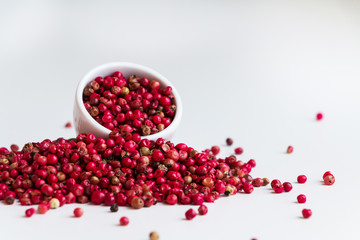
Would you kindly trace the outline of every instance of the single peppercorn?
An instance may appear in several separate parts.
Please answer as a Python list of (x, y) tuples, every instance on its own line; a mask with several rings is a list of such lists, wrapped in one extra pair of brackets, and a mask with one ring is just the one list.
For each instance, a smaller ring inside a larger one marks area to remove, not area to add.
[(115, 204), (111, 205), (110, 210), (112, 212), (117, 212), (118, 210), (118, 206), (115, 202)]
[(72, 126), (71, 122), (67, 122), (65, 125), (65, 128), (71, 128)]
[(312, 212), (311, 209), (303, 209), (302, 212), (303, 217), (306, 218), (306, 219), (311, 217), (312, 216)]
[(134, 197), (131, 202), (131, 207), (133, 207), (135, 209), (139, 209), (143, 207), (144, 207), (144, 202), (142, 198), (138, 197)]
[(156, 232), (151, 232), (149, 235), (149, 239), (152, 240), (159, 240), (160, 238), (159, 234)]
[(129, 219), (128, 218), (124, 216), (125, 217), (121, 217), (119, 221), (121, 226), (127, 226), (129, 223)]
[(227, 138), (226, 140), (226, 144), (229, 146), (231, 146), (233, 144), (233, 140), (231, 138)]
[(199, 215), (206, 215), (208, 213), (208, 209), (207, 206), (203, 205), (201, 205), (198, 209)]
[(52, 198), (49, 203), (50, 203), (50, 207), (51, 209), (55, 209), (59, 207), (60, 207), (60, 201), (56, 198)]
[(81, 208), (75, 208), (73, 214), (74, 212), (74, 216), (77, 218), (81, 217), (84, 213), (84, 210)]
[(319, 122), (321, 120), (323, 119), (323, 114), (321, 113), (317, 113), (316, 118)]
[(38, 213), (43, 214), (45, 214), (49, 209), (47, 205), (45, 204), (39, 204), (38, 208), (37, 209)]
[(263, 179), (263, 186), (267, 186), (270, 182), (271, 181), (267, 178), (263, 178), (262, 181)]
[(237, 149), (236, 147), (234, 151), (235, 153), (235, 154), (239, 155), (243, 153), (243, 148), (239, 147)]
[(185, 216), (187, 220), (192, 220), (197, 215), (195, 211), (196, 210), (193, 210), (192, 208), (190, 209), (187, 211), (186, 210)]
[(30, 208), (26, 210), (25, 213), (26, 217), (30, 217), (35, 213), (35, 209), (34, 208)]
[(305, 195), (303, 194), (301, 194), (297, 196), (297, 200), (299, 204), (300, 202), (301, 204), (306, 202), (307, 199)]
[(332, 175), (327, 175), (324, 179), (325, 186), (326, 185), (333, 185), (335, 182), (335, 177)]
[(294, 149), (293, 146), (288, 146), (287, 151), (288, 154), (292, 153)]
[(307, 181), (307, 177), (304, 175), (299, 175), (297, 178), (298, 183), (301, 183), (302, 184), (306, 182)]
[(284, 182), (283, 185), (285, 192), (290, 192), (291, 191), (293, 187), (291, 183), (289, 182)]
[(218, 155), (220, 152), (220, 147), (218, 146), (213, 146), (211, 149), (211, 150), (214, 155)]

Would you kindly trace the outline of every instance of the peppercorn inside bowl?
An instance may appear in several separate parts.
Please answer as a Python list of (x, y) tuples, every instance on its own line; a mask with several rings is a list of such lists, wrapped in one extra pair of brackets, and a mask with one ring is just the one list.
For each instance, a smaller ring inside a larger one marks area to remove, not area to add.
[(82, 78), (78, 85), (76, 92), (74, 110), (74, 121), (77, 134), (84, 133), (93, 134), (98, 137), (107, 139), (111, 131), (117, 131), (125, 135), (131, 133), (152, 140), (163, 138), (169, 140), (173, 137), (182, 117), (182, 104), (179, 94), (170, 81), (159, 73), (147, 67), (137, 64), (125, 62), (112, 62), (95, 67)]

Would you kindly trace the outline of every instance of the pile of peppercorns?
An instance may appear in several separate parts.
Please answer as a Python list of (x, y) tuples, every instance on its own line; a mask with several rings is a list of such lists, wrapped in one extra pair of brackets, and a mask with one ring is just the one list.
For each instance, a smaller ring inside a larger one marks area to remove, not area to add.
[(144, 77), (133, 75), (126, 79), (121, 72), (114, 72), (111, 76), (99, 77), (89, 83), (83, 92), (83, 97), (84, 105), (89, 113), (98, 123), (111, 130), (116, 130), (124, 133), (133, 132), (145, 136), (159, 132), (163, 130), (170, 125), (175, 115), (176, 111), (175, 99), (170, 86), (161, 87), (159, 81), (151, 80), (151, 81)]

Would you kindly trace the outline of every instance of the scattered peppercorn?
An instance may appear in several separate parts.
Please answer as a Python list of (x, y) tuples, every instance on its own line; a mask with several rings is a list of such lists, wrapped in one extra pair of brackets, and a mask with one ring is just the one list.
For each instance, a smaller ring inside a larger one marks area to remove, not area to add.
[(270, 182), (271, 181), (267, 178), (263, 178), (263, 186), (267, 186)]
[(35, 213), (35, 209), (34, 208), (30, 208), (26, 210), (25, 213), (26, 217), (30, 217)]
[(294, 149), (293, 146), (288, 146), (287, 151), (288, 154), (292, 153)]
[(291, 191), (293, 187), (291, 183), (289, 182), (284, 182), (283, 185), (285, 192), (290, 192)]
[(71, 122), (67, 122), (65, 125), (65, 128), (71, 128), (72, 126)]
[(186, 210), (185, 216), (187, 220), (191, 220), (197, 215), (195, 211), (196, 210), (193, 210), (192, 208), (190, 209), (187, 211)]
[(159, 240), (160, 238), (159, 234), (156, 232), (151, 232), (149, 236), (149, 239), (152, 240)]
[(317, 113), (316, 118), (319, 122), (321, 120), (323, 119), (323, 114), (321, 113)]
[(203, 205), (201, 205), (198, 209), (199, 215), (206, 215), (208, 213), (208, 209), (207, 206)]
[(239, 147), (237, 149), (236, 147), (234, 151), (235, 153), (235, 154), (239, 155), (243, 153), (243, 148)]
[(299, 175), (297, 178), (298, 183), (301, 183), (302, 184), (306, 182), (307, 181), (307, 177), (304, 175)]
[(307, 200), (305, 195), (303, 194), (301, 194), (297, 196), (297, 201), (300, 203), (305, 203), (306, 201)]
[(303, 217), (306, 218), (306, 219), (311, 217), (312, 216), (312, 212), (311, 209), (303, 209), (302, 212)]
[(117, 212), (118, 210), (118, 206), (115, 202), (112, 206), (111, 204), (110, 211), (113, 212)]
[(226, 144), (229, 146), (231, 146), (233, 144), (233, 140), (231, 138), (227, 138), (226, 140)]
[(84, 210), (81, 208), (75, 208), (74, 211), (74, 216), (78, 218), (82, 216), (84, 214)]
[(331, 174), (329, 175), (327, 175), (324, 179), (325, 186), (326, 185), (333, 185), (335, 182), (335, 177)]
[(128, 218), (124, 216), (125, 217), (121, 217), (119, 223), (120, 221), (120, 225), (123, 226), (127, 226), (129, 223), (129, 219)]

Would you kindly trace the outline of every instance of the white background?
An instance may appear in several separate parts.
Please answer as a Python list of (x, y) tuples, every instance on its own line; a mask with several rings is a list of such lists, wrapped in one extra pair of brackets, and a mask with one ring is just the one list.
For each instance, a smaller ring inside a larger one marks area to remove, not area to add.
[[(74, 129), (64, 129), (64, 123), (72, 120), (72, 110), (76, 85), (82, 76), (93, 67), (111, 61), (130, 61), (154, 68), (174, 83), (182, 97), (184, 108), (183, 118), (174, 141), (186, 143), (200, 150), (216, 144), (223, 146), (226, 137), (233, 137), (237, 146), (242, 146), (246, 152), (240, 158), (245, 161), (254, 157), (258, 165), (253, 172), (254, 177), (276, 178), (294, 183), (293, 192), (274, 195), (269, 187), (256, 189), (252, 195), (239, 194), (235, 197), (223, 198), (213, 204), (208, 204), (209, 212), (206, 217), (197, 217), (192, 221), (184, 221), (184, 213), (190, 206), (168, 206), (161, 204), (147, 209), (135, 210), (120, 207), (119, 213), (110, 213), (107, 207), (84, 205), (85, 215), (80, 219), (72, 218), (73, 205), (50, 211), (44, 216), (35, 214), (31, 219), (23, 218), (26, 207), (0, 205), (0, 239), (147, 239), (149, 231), (157, 230), (162, 239), (257, 239), (359, 239), (360, 190), (359, 186), (360, 76), (360, 1), (231, 1), (128, 1), (49, 1), (37, 2), (0, 1), (0, 146), (8, 146), (14, 142), (22, 145), (27, 142), (75, 136)], [(323, 172), (332, 169), (337, 182), (331, 187), (321, 184)], [(313, 216), (306, 220), (301, 217), (301, 211), (304, 207), (313, 209)], [(308, 202), (304, 205), (296, 204), (296, 196), (301, 193), (307, 194)], [(128, 227), (120, 227), (117, 220), (126, 214), (131, 221)], [(307, 174), (308, 182), (303, 185), (295, 183), (298, 174)], [(320, 111), (324, 113), (324, 121), (315, 122), (315, 114)], [(294, 153), (290, 155), (284, 153), (289, 144), (295, 147)], [(233, 148), (223, 148), (221, 154), (232, 154)]]

